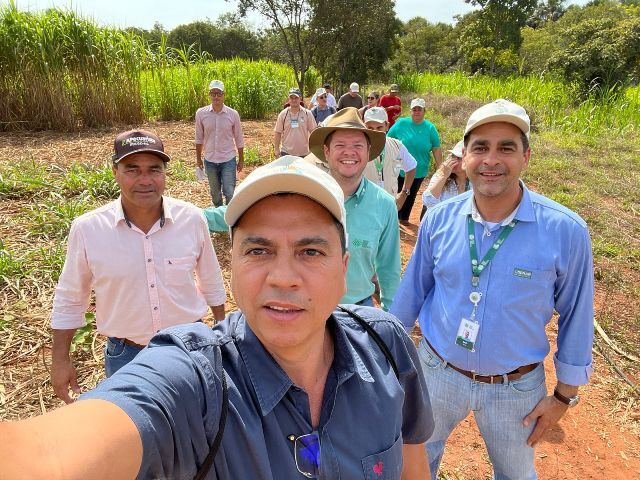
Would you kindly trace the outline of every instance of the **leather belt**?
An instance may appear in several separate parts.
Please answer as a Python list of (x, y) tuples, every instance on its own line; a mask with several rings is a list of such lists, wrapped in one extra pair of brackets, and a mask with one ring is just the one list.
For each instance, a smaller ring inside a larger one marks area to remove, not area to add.
[[(440, 355), (425, 337), (423, 335), (423, 338), (434, 354), (448, 366), (465, 376), (477, 382), (492, 384), (500, 384), (504, 383), (504, 375), (480, 375), (475, 372), (463, 370), (450, 363), (443, 359)], [(539, 364), (539, 362), (519, 367), (505, 375), (508, 381), (514, 381), (519, 379), (526, 374), (534, 370)]]
[(127, 345), (141, 349), (145, 348), (147, 346), (145, 345), (139, 344), (130, 340), (126, 338), (122, 338), (114, 337), (116, 340), (121, 341), (126, 345)]

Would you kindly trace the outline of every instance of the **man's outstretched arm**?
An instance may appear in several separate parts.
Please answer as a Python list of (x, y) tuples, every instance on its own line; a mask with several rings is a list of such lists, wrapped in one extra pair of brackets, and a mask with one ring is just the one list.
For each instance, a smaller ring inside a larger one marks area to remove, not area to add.
[(11, 441), (0, 441), (0, 480), (43, 480), (121, 479), (133, 479), (137, 476), (142, 460), (142, 443), (137, 427), (124, 411), (112, 403), (102, 400), (86, 400), (68, 405), (40, 416), (15, 422), (0, 422), (0, 438)]

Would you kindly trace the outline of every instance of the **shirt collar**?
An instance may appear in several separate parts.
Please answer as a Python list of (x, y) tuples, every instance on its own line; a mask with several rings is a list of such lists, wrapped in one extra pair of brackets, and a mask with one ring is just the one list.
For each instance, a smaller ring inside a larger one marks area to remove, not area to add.
[[(236, 339), (237, 347), (244, 361), (263, 416), (268, 415), (282, 399), (288, 390), (294, 386), (293, 382), (263, 346), (248, 324), (243, 315), (244, 334)], [(341, 325), (331, 316), (327, 321), (327, 325), (334, 341), (334, 358), (332, 366), (340, 385), (356, 372), (365, 382), (374, 380), (362, 361), (355, 351)]]
[(355, 198), (358, 202), (362, 200), (362, 198), (366, 193), (366, 185), (367, 181), (364, 175), (361, 179), (361, 180), (360, 184), (355, 192), (348, 197), (347, 200), (351, 198)]
[[(115, 208), (114, 227), (116, 227), (120, 222), (124, 222), (129, 228), (132, 228), (132, 225), (123, 209), (122, 204), (122, 198), (120, 195), (115, 203)], [(173, 223), (173, 217), (171, 211), (171, 202), (166, 200), (169, 198), (162, 196), (162, 204), (160, 220), (160, 228), (163, 228), (168, 218)]]
[[(522, 180), (519, 182), (523, 192), (520, 202), (513, 212), (500, 223), (501, 226), (506, 226), (514, 219), (521, 221), (535, 221), (535, 215), (528, 188), (527, 188)], [(461, 215), (470, 215), (475, 222), (484, 223), (484, 219), (482, 217), (476, 206), (473, 192), (470, 193), (461, 209), (459, 213)]]
[(225, 113), (226, 113), (227, 109), (227, 107), (224, 103), (220, 112), (215, 112), (213, 109), (213, 107), (210, 103), (207, 108), (207, 111), (215, 114), (216, 113), (220, 114)]

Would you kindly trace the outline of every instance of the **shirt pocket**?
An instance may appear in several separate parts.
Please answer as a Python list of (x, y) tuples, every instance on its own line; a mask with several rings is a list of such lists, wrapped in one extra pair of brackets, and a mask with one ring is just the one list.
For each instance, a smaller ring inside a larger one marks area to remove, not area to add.
[(176, 257), (172, 258), (166, 258), (164, 261), (164, 265), (165, 281), (168, 286), (184, 286), (193, 284), (194, 258), (190, 257)]
[(401, 476), (403, 455), (402, 448), (402, 435), (400, 435), (393, 445), (389, 448), (381, 452), (363, 458), (362, 462), (364, 477), (365, 480), (399, 480)]
[(537, 268), (522, 264), (513, 263), (506, 266), (502, 276), (503, 281), (502, 290), (502, 306), (507, 312), (513, 310), (524, 314), (539, 315), (542, 310), (552, 312), (554, 305), (554, 298), (555, 282), (557, 277), (555, 269), (549, 268)]

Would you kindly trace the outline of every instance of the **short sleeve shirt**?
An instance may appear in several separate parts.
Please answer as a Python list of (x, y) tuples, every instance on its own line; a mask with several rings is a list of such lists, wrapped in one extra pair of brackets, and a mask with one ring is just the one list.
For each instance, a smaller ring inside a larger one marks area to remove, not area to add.
[(287, 154), (304, 157), (309, 153), (309, 149), (308, 142), (311, 132), (316, 128), (317, 124), (311, 111), (301, 107), (298, 113), (294, 114), (288, 106), (278, 115), (274, 132), (282, 134), (282, 143), (281, 150)]
[[(169, 329), (158, 334), (134, 360), (80, 399), (103, 399), (114, 403), (126, 412), (137, 426), (142, 440), (143, 457), (138, 479), (164, 478), (193, 479), (217, 433), (220, 418), (222, 391), (221, 383), (222, 365), (228, 388), (229, 407), (221, 445), (207, 479), (302, 479), (295, 465), (293, 438), (312, 432), (308, 397), (305, 391), (295, 385), (261, 344), (241, 313), (236, 312), (212, 329), (201, 323)], [(356, 321), (344, 312), (335, 311), (326, 323), (334, 340), (334, 361), (327, 377), (318, 432), (321, 444), (321, 479), (375, 479), (381, 468), (385, 478), (399, 479), (402, 467), (402, 443), (417, 444), (425, 442), (433, 431), (433, 419), (426, 386), (414, 345), (397, 319), (377, 309), (350, 305), (380, 334), (398, 365), (399, 379), (380, 349)]]
[(423, 178), (427, 175), (430, 164), (432, 148), (440, 148), (440, 138), (437, 129), (431, 122), (424, 120), (419, 124), (415, 124), (411, 118), (404, 117), (397, 120), (393, 127), (388, 131), (388, 136), (401, 140), (404, 145), (417, 161), (418, 165), (416, 169), (415, 178)]

